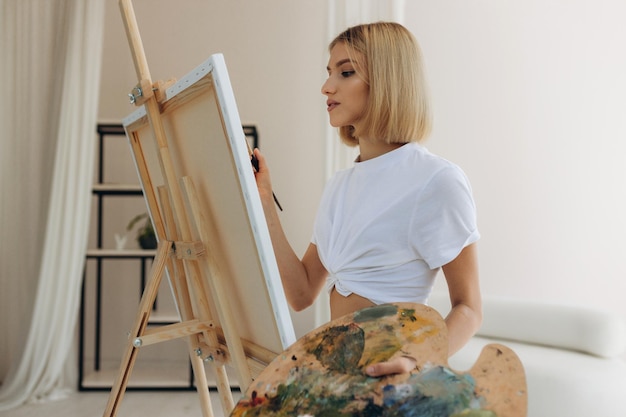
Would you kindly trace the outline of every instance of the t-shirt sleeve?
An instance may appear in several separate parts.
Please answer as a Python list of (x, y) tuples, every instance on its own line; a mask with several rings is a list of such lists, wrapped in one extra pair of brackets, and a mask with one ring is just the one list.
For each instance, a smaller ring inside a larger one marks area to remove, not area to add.
[(420, 258), (424, 260), (432, 270), (438, 268), (455, 259), (464, 247), (478, 240), (480, 236), (477, 228), (476, 209), (469, 181), (461, 169), (453, 164), (438, 171), (424, 188), (418, 197), (414, 209), (411, 224), (410, 243)]

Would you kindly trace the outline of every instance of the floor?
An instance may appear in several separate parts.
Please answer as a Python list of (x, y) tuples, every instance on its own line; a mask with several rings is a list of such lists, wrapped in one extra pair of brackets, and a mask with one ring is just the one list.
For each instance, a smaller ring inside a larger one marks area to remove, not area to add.
[[(127, 391), (116, 415), (120, 417), (143, 417), (147, 416), (154, 417), (182, 417), (187, 416), (202, 417), (199, 394), (192, 391)], [(0, 412), (0, 417), (102, 417), (106, 409), (109, 393), (104, 391), (73, 393), (69, 398), (40, 404), (30, 404), (8, 411)], [(224, 417), (218, 393), (211, 391), (211, 400), (214, 412), (214, 417)], [(232, 394), (236, 402), (240, 394), (237, 392)]]

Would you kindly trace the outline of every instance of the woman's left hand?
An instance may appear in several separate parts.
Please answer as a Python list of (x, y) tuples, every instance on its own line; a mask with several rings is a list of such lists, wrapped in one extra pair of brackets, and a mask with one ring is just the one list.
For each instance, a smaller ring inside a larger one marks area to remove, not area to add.
[(386, 362), (381, 362), (376, 364), (370, 365), (365, 368), (365, 372), (368, 376), (377, 377), (396, 374), (407, 373), (415, 369), (416, 365), (416, 360), (407, 356), (402, 356)]

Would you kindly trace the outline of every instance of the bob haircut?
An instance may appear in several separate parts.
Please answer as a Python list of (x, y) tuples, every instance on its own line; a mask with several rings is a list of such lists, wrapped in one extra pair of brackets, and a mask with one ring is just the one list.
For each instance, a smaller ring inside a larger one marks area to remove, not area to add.
[(350, 146), (358, 146), (358, 137), (366, 136), (389, 143), (407, 143), (412, 141), (419, 142), (427, 137), (431, 129), (431, 114), (420, 49), (415, 37), (402, 25), (390, 21), (359, 25), (349, 28), (337, 36), (329, 45), (329, 51), (339, 43), (345, 43), (349, 54), (358, 53), (363, 59), (354, 59), (356, 72), (369, 85), (369, 97), (362, 119), (362, 128), (356, 132), (353, 126), (343, 126), (338, 129), (343, 142)]

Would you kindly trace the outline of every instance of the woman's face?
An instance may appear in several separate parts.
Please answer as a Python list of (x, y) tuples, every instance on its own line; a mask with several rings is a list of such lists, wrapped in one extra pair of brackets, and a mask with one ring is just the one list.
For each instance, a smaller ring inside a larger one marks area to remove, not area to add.
[(327, 108), (331, 126), (336, 127), (351, 126), (355, 127), (365, 110), (370, 88), (365, 81), (357, 74), (356, 69), (362, 59), (362, 54), (354, 52), (349, 55), (345, 43), (339, 42), (332, 48), (327, 68), (328, 77), (322, 88), (322, 92), (327, 98)]

